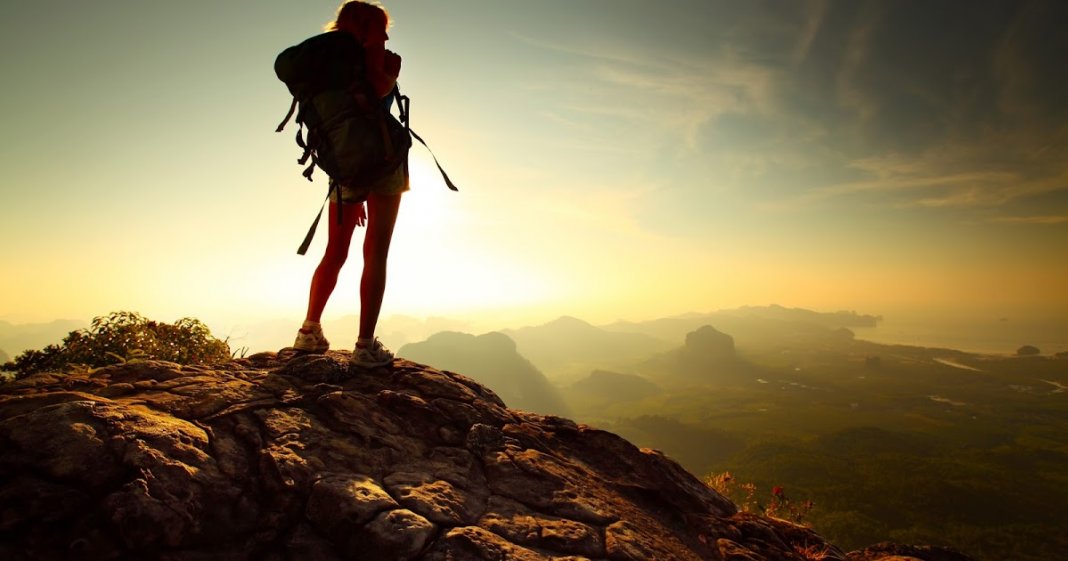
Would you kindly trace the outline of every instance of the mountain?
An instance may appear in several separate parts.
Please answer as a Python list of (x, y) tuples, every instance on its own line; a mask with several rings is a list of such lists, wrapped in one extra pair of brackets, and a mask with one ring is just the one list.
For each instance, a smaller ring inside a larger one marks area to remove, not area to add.
[(702, 314), (691, 314), (642, 322), (619, 322), (604, 326), (605, 330), (614, 332), (637, 333), (668, 341), (680, 341), (687, 334), (704, 325), (714, 325), (719, 329), (732, 335), (740, 347), (761, 346), (791, 342), (832, 339), (852, 327), (870, 327), (877, 324), (881, 317), (842, 311), (829, 313), (772, 305), (768, 306), (748, 306)]
[(788, 308), (774, 304), (769, 306), (744, 306), (736, 309), (720, 311), (722, 314), (753, 318), (772, 319), (793, 322), (801, 322), (815, 324), (834, 329), (856, 327), (875, 327), (882, 320), (881, 316), (866, 315), (858, 314), (854, 311), (820, 312), (799, 308)]
[(209, 367), (185, 367), (158, 361), (138, 361), (94, 370), (37, 374), (0, 387), (0, 558), (15, 560), (44, 559), (293, 560), (385, 559), (407, 561), (575, 561), (607, 558), (615, 561), (784, 560), (815, 559), (862, 561), (969, 561), (967, 557), (944, 549), (882, 544), (846, 555), (810, 529), (783, 520), (745, 513), (657, 451), (637, 448), (619, 436), (563, 419), (510, 410), (492, 391), (465, 377), (403, 360), (371, 371), (352, 371), (347, 351), (307, 356), (287, 351), (258, 354)]
[(11, 360), (11, 357), (5, 352), (1, 349), (0, 350), (0, 365), (5, 364)]
[(635, 370), (651, 379), (669, 385), (690, 385), (756, 384), (760, 369), (738, 355), (736, 351), (733, 337), (709, 325), (705, 325), (687, 334), (683, 346), (672, 351), (658, 355), (638, 365)]
[(571, 385), (571, 394), (590, 400), (612, 403), (634, 401), (657, 395), (661, 393), (659, 386), (645, 378), (637, 375), (620, 373), (602, 370), (595, 370), (588, 376)]
[(516, 342), (519, 352), (529, 359), (540, 369), (552, 378), (581, 376), (596, 368), (612, 368), (647, 358), (652, 355), (670, 348), (672, 343), (641, 333), (615, 332), (596, 327), (582, 320), (567, 315), (545, 324), (502, 331)]
[(72, 331), (88, 327), (88, 322), (69, 320), (56, 320), (46, 323), (16, 324), (0, 320), (0, 347), (7, 351), (12, 358), (29, 349), (40, 349), (51, 344), (59, 344)]
[(416, 361), (435, 365), (440, 368), (464, 373), (490, 388), (499, 395), (513, 408), (552, 414), (568, 414), (568, 408), (555, 389), (535, 366), (518, 352), (515, 342), (502, 332), (492, 332), (477, 336), (458, 332), (442, 332), (434, 335), (422, 342), (405, 345), (398, 350), (398, 355)]

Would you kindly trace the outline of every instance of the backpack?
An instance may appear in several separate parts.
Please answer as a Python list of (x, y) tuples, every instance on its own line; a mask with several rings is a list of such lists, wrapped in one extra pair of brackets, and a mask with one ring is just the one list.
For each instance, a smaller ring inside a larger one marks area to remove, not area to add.
[[(310, 181), (317, 166), (329, 176), (328, 201), (331, 193), (341, 185), (371, 183), (392, 173), (406, 161), (413, 137), (426, 144), (410, 127), (408, 116), (410, 100), (396, 88), (383, 100), (378, 99), (366, 72), (363, 48), (351, 33), (332, 31), (315, 36), (281, 52), (275, 60), (275, 73), (293, 96), (289, 111), (275, 132), (281, 132), (295, 113), (297, 126), (296, 142), (303, 152), (297, 163), (307, 166), (302, 175)], [(309, 246), (322, 213), (322, 207), (297, 253), (303, 255)], [(393, 100), (397, 102), (402, 123), (389, 112)], [(458, 191), (434, 157), (450, 190)], [(340, 223), (341, 214), (339, 205), (338, 219)]]

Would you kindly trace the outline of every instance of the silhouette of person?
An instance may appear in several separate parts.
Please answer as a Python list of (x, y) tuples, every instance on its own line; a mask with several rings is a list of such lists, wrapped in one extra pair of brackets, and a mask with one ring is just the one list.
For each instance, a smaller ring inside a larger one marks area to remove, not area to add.
[[(370, 185), (341, 185), (333, 191), (329, 205), (328, 240), (324, 255), (312, 277), (306, 318), (297, 335), (294, 348), (311, 352), (325, 352), (330, 346), (323, 333), (320, 322), (324, 308), (336, 285), (340, 270), (347, 258), (355, 226), (367, 226), (363, 246), (363, 270), (359, 288), (360, 306), (359, 334), (351, 361), (354, 365), (366, 367), (389, 364), (395, 357), (374, 335), (382, 304), (386, 281), (387, 258), (402, 194), (410, 188), (406, 161), (392, 174)], [(349, 0), (341, 5), (334, 21), (325, 26), (327, 31), (350, 32), (363, 46), (368, 77), (377, 95), (385, 102), (393, 89), (400, 71), (402, 57), (385, 48), (390, 20), (388, 13), (380, 6), (361, 0)], [(338, 205), (343, 205), (341, 222), (337, 221)]]

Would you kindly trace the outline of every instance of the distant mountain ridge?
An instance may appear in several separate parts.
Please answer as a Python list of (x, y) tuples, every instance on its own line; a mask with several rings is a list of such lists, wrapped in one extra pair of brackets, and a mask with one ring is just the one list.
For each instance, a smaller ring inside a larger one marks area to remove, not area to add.
[(739, 347), (744, 347), (754, 343), (762, 344), (795, 340), (800, 336), (807, 340), (823, 338), (832, 340), (851, 335), (850, 327), (872, 326), (881, 321), (881, 316), (861, 315), (854, 312), (839, 312), (827, 313), (775, 305), (765, 306), (749, 306), (701, 314), (697, 313), (639, 322), (629, 322), (623, 321), (603, 326), (604, 330), (631, 333), (641, 333), (678, 344), (690, 333), (707, 324), (732, 336)]
[(435, 334), (424, 341), (405, 345), (398, 350), (397, 355), (450, 371), (462, 372), (496, 392), (510, 407), (545, 414), (565, 415), (570, 411), (564, 401), (538, 368), (517, 351), (516, 343), (504, 333), (492, 332), (476, 336), (472, 334), (446, 331)]
[(40, 349), (51, 344), (59, 344), (69, 332), (87, 327), (90, 324), (86, 321), (60, 319), (49, 322), (39, 323), (16, 324), (0, 320), (0, 348), (9, 353), (11, 359), (28, 349)]
[(586, 374), (592, 370), (593, 365), (604, 368), (635, 361), (672, 347), (673, 343), (642, 333), (616, 332), (597, 327), (583, 320), (570, 316), (563, 316), (544, 324), (514, 329), (501, 330), (514, 340), (520, 353), (547, 373), (561, 371)]
[(588, 399), (607, 402), (620, 402), (640, 400), (658, 394), (662, 391), (658, 385), (644, 377), (632, 374), (619, 373), (603, 370), (594, 370), (590, 375), (571, 385), (570, 390)]

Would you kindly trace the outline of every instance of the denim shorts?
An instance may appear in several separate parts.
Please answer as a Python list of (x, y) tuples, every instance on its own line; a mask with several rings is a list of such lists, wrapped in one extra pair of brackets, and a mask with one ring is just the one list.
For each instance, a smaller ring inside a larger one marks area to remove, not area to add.
[(410, 183), (407, 162), (404, 162), (392, 173), (368, 185), (359, 186), (353, 185), (341, 185), (330, 194), (330, 201), (337, 203), (339, 191), (342, 204), (354, 204), (364, 202), (371, 192), (383, 195), (397, 195), (410, 190)]

